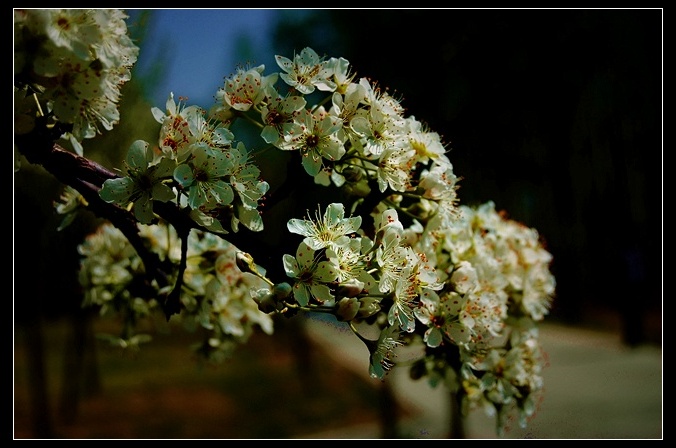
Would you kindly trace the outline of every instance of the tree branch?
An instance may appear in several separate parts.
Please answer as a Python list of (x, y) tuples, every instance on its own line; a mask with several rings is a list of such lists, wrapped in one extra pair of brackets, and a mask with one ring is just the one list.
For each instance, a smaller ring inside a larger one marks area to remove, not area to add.
[[(120, 177), (116, 173), (91, 160), (69, 151), (52, 141), (53, 133), (48, 131), (15, 136), (15, 144), (30, 163), (41, 166), (59, 181), (76, 189), (88, 203), (88, 209), (99, 217), (109, 221), (124, 234), (143, 262), (149, 280), (155, 279), (161, 287), (171, 284), (169, 275), (174, 268), (169, 261), (162, 261), (157, 254), (149, 250), (140, 236), (137, 220), (131, 212), (114, 204), (106, 202), (99, 196), (100, 189), (106, 180)], [(186, 241), (191, 229), (196, 229), (206, 232), (211, 232), (197, 223), (175, 203), (154, 201), (154, 212), (174, 227), (181, 239)], [(255, 233), (244, 227), (237, 232), (232, 232), (226, 235), (217, 235), (239, 248), (248, 252), (256, 259), (260, 260), (270, 256), (272, 249), (256, 239)], [(160, 300), (167, 318), (178, 312), (176, 296), (180, 293), (181, 282), (178, 280), (175, 287), (164, 300)], [(255, 244), (246, 244), (256, 240)]]

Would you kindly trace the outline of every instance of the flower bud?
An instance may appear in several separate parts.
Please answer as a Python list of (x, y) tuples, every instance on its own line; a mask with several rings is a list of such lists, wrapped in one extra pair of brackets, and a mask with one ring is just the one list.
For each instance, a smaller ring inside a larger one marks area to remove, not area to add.
[(267, 314), (271, 313), (277, 310), (277, 298), (274, 293), (272, 293), (265, 289), (260, 289), (256, 291), (252, 291), (251, 295), (253, 300), (256, 302), (260, 311)]
[(342, 298), (338, 303), (338, 307), (336, 313), (338, 320), (343, 321), (349, 321), (355, 318), (360, 308), (360, 304), (358, 300), (354, 298)]
[(284, 282), (283, 283), (275, 284), (272, 290), (272, 294), (274, 295), (277, 300), (283, 300), (287, 298), (291, 295), (292, 289), (291, 284)]
[(363, 291), (364, 287), (364, 283), (356, 279), (352, 279), (345, 282), (341, 283), (338, 287), (336, 291), (336, 295), (340, 297), (355, 297)]
[(239, 269), (244, 273), (256, 273), (257, 271), (255, 267), (253, 257), (249, 254), (244, 252), (238, 251), (236, 255), (236, 263)]

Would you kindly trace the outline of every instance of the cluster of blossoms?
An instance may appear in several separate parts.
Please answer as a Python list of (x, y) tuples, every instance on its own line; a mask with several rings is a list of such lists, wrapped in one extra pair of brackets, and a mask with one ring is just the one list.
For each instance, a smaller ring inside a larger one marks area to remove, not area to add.
[(537, 231), (496, 212), (493, 201), (475, 208), (460, 206), (459, 218), (442, 227), (430, 226), (420, 235), (416, 243), (431, 259), (446, 286), (441, 292), (431, 292), (422, 296), (414, 315), (427, 327), (422, 339), (430, 349), (450, 342), (458, 347), (460, 363), (438, 362), (446, 360), (447, 353), (432, 350), (411, 369), (417, 375), (427, 375), (432, 385), (441, 380), (463, 392), (465, 411), (481, 406), (491, 415), (498, 411), (498, 429), (504, 428), (513, 405), (517, 407), (520, 424), (524, 425), (535, 410), (536, 399), (543, 386), (541, 373), (545, 363), (544, 353), (539, 345), (537, 323), (547, 315), (557, 283), (549, 268), (553, 256), (541, 245)]
[[(306, 48), (292, 61), (278, 55), (277, 60), (284, 73), (264, 76), (264, 66), (238, 69), (216, 93), (217, 103), (208, 111), (193, 105), (187, 106), (170, 95), (164, 111), (154, 107), (153, 115), (162, 124), (157, 147), (153, 148), (146, 142), (138, 141), (130, 148), (127, 158), (127, 177), (105, 181), (100, 197), (122, 206), (132, 205), (139, 222), (148, 224), (153, 220), (153, 201), (176, 201), (188, 209), (195, 222), (211, 231), (227, 233), (229, 228), (237, 232), (239, 222), (255, 232), (264, 228), (257, 210), (259, 202), (268, 191), (268, 183), (260, 179), (260, 170), (250, 162), (251, 152), (242, 141), (237, 141), (229, 128), (233, 120), (245, 118), (258, 123), (262, 129), (260, 136), (265, 143), (281, 150), (298, 152), (304, 169), (318, 185), (344, 188), (354, 196), (363, 198), (372, 192), (372, 179), (382, 195), (387, 196), (395, 192), (412, 192), (441, 218), (450, 218), (455, 209), (457, 180), (439, 135), (430, 131), (413, 117), (406, 117), (399, 102), (364, 78), (354, 83), (348, 62), (344, 58), (323, 60), (311, 48)], [(330, 92), (331, 107), (318, 106), (308, 107), (305, 96), (316, 90)], [(275, 86), (280, 78), (286, 82), (287, 92), (282, 92)], [(418, 179), (416, 171), (422, 164), (430, 167)]]
[[(183, 276), (181, 299), (184, 309), (181, 318), (187, 329), (203, 328), (205, 334), (203, 342), (194, 348), (209, 359), (218, 361), (230, 357), (235, 348), (248, 340), (257, 327), (270, 335), (273, 331), (273, 322), (271, 316), (259, 310), (255, 302), (251, 300), (251, 290), (270, 288), (260, 277), (241, 271), (237, 266), (236, 257), (238, 251), (234, 246), (213, 234), (193, 230), (188, 239), (187, 266)], [(123, 334), (119, 336), (105, 335), (113, 345), (125, 348), (137, 347), (139, 343), (149, 341), (150, 335), (134, 332), (135, 326), (144, 319), (151, 318), (159, 309), (157, 300), (148, 300), (148, 291), (157, 297), (162, 291), (158, 284), (144, 282), (144, 267), (143, 262), (122, 232), (110, 224), (105, 223), (96, 232), (88, 236), (77, 249), (82, 256), (79, 274), (79, 279), (84, 291), (84, 306), (99, 308), (102, 316), (122, 316), (124, 320)], [(162, 262), (177, 266), (181, 258), (181, 242), (173, 228), (165, 223), (150, 226), (144, 225), (138, 226), (144, 243)]]
[[(131, 77), (131, 68), (136, 62), (139, 50), (129, 37), (125, 20), (129, 17), (122, 10), (104, 9), (14, 9), (14, 60), (15, 132), (26, 133), (33, 129), (37, 108), (46, 116), (51, 117), (63, 125), (71, 125), (69, 130), (64, 130), (63, 137), (68, 139), (78, 153), (82, 155), (81, 140), (92, 138), (100, 133), (100, 128), (110, 131), (120, 118), (117, 106), (121, 95), (120, 89)], [(40, 102), (36, 103), (30, 96), (39, 92)]]
[[(510, 409), (516, 409), (523, 423), (534, 412), (537, 393), (542, 390), (543, 353), (538, 344), (536, 324), (547, 315), (556, 285), (548, 267), (552, 258), (541, 243), (537, 232), (498, 213), (491, 201), (477, 207), (459, 206), (458, 180), (441, 137), (413, 116), (407, 116), (401, 103), (367, 78), (357, 78), (346, 58), (322, 57), (307, 47), (291, 59), (277, 55), (280, 73), (265, 74), (265, 66), (239, 68), (216, 92), (216, 104), (207, 111), (170, 95), (163, 110), (154, 107), (151, 112), (161, 126), (156, 144), (135, 140), (126, 155), (126, 174), (101, 182), (100, 199), (133, 211), (143, 244), (159, 258), (169, 276), (162, 284), (148, 277), (144, 261), (117, 228), (106, 224), (79, 247), (82, 258), (80, 280), (85, 292), (85, 305), (125, 315), (127, 324), (118, 344), (129, 346), (141, 341), (133, 331), (134, 324), (158, 307), (157, 299), (178, 287), (181, 321), (208, 331), (198, 351), (212, 359), (222, 359), (236, 344), (247, 340), (256, 326), (272, 334), (272, 314), (292, 316), (300, 312), (327, 312), (348, 325), (370, 350), (370, 376), (381, 379), (395, 366), (400, 345), (421, 345), (423, 354), (411, 364), (411, 376), (428, 378), (432, 384), (443, 383), (458, 394), (466, 410), (480, 407), (497, 414), (501, 428)], [(286, 279), (270, 279), (245, 248), (227, 242), (230, 231), (238, 232), (240, 223), (253, 232), (264, 231), (260, 203), (270, 188), (255, 162), (257, 156), (270, 147), (284, 152), (312, 178), (316, 188), (340, 192), (341, 203), (327, 198), (313, 216), (288, 219), (287, 230), (299, 239), (295, 252), (278, 254)], [(136, 54), (133, 45), (113, 33), (102, 35), (112, 25), (108, 24), (98, 33), (114, 44), (94, 46), (117, 63), (115, 83), (108, 79), (107, 87), (119, 86), (122, 73)], [(158, 203), (169, 203), (192, 220), (193, 229), (180, 234), (157, 214)], [(100, 117), (106, 116), (104, 127), (114, 122), (115, 112), (69, 114), (55, 107), (81, 131), (95, 129)], [(259, 139), (252, 143), (236, 139), (232, 125), (235, 121), (257, 125)], [(56, 209), (65, 215), (86, 204), (74, 194), (65, 194)], [(23, 13), (20, 30), (44, 15)], [(79, 55), (78, 40), (71, 38), (61, 49)], [(100, 92), (81, 91), (80, 102), (88, 105)], [(62, 38), (46, 34), (50, 49)], [(107, 94), (109, 109), (114, 109), (116, 96)], [(70, 18), (97, 14), (72, 11)], [(126, 53), (116, 48), (128, 44)]]
[[(543, 354), (538, 343), (536, 322), (541, 321), (548, 312), (555, 289), (555, 279), (548, 269), (552, 256), (541, 244), (537, 232), (496, 212), (492, 201), (475, 208), (460, 205), (457, 218), (442, 226), (430, 218), (425, 225), (418, 221), (404, 228), (395, 208), (386, 209), (375, 216), (375, 236), (371, 240), (359, 227), (360, 217), (345, 218), (342, 204), (330, 204), (322, 218), (288, 221), (289, 231), (303, 236), (295, 256), (284, 255), (286, 273), (292, 280), (293, 300), (284, 302), (282, 306), (323, 307), (333, 308), (337, 318), (354, 324), (379, 315), (380, 338), (376, 344), (366, 341), (371, 351), (370, 373), (379, 379), (393, 366), (398, 346), (423, 343), (427, 353), (413, 364), (411, 374), (416, 377), (427, 376), (432, 386), (442, 381), (454, 390), (460, 390), (466, 411), (481, 406), (493, 414), (499, 409), (500, 428), (504, 427), (512, 405), (517, 407), (522, 425), (535, 410), (536, 398), (542, 387)], [(280, 309), (279, 296), (269, 295), (263, 301), (263, 309), (273, 303)]]
[(167, 114), (154, 107), (153, 113), (162, 125), (159, 139), (161, 151), (155, 151), (148, 142), (137, 140), (130, 147), (126, 158), (127, 176), (106, 181), (101, 190), (101, 198), (109, 202), (124, 206), (131, 206), (139, 223), (150, 224), (155, 218), (153, 212), (153, 201), (173, 201), (179, 203), (196, 223), (213, 232), (228, 233), (222, 222), (229, 221), (233, 230), (238, 231), (239, 222), (255, 232), (263, 229), (263, 223), (258, 211), (259, 201), (269, 189), (268, 183), (260, 179), (260, 170), (249, 162), (249, 154), (243, 143), (233, 143), (233, 135), (223, 124), (206, 121), (200, 108), (193, 106), (183, 108), (175, 103), (172, 95), (167, 102)]

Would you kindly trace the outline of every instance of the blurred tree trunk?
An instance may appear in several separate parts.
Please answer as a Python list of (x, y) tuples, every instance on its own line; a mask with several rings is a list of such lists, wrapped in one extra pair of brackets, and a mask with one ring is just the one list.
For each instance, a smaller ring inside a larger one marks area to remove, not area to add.
[(51, 418), (49, 397), (47, 381), (47, 370), (45, 360), (45, 354), (43, 332), (41, 316), (37, 315), (33, 315), (25, 321), (25, 329), (24, 336), (27, 353), (27, 368), (30, 402), (30, 409), (33, 431), (36, 438), (48, 439), (54, 436), (53, 426)]
[(59, 409), (59, 416), (64, 423), (71, 424), (75, 422), (78, 414), (78, 407), (80, 400), (83, 396), (91, 396), (101, 391), (101, 383), (96, 354), (96, 343), (92, 325), (91, 315), (88, 311), (80, 309), (73, 312), (69, 318), (71, 322), (71, 331), (65, 344), (64, 363)]
[(458, 394), (453, 391), (449, 392), (450, 408), (449, 434), (449, 438), (454, 439), (466, 439), (465, 422), (462, 412), (460, 400)]
[(380, 414), (381, 420), (382, 438), (387, 439), (394, 439), (399, 437), (397, 405), (396, 399), (389, 381), (386, 380), (381, 382), (380, 393)]

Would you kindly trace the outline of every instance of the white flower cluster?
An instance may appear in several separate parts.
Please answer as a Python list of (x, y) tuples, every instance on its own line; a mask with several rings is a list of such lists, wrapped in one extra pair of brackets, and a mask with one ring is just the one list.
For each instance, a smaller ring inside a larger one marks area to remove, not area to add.
[[(283, 72), (264, 76), (264, 66), (239, 70), (236, 74), (226, 79), (225, 86), (218, 91), (216, 97), (220, 102), (210, 110), (211, 116), (226, 120), (242, 112), (255, 111), (263, 126), (261, 136), (264, 141), (284, 151), (299, 151), (305, 172), (314, 177), (316, 183), (327, 186), (332, 183), (339, 187), (350, 181), (351, 189), (366, 197), (370, 191), (369, 179), (376, 179), (379, 191), (399, 192), (416, 191), (424, 197), (433, 200), (441, 210), (452, 208), (456, 200), (456, 178), (439, 134), (430, 131), (414, 117), (404, 115), (404, 109), (400, 102), (366, 78), (356, 81), (348, 61), (343, 58), (320, 58), (312, 48), (305, 48), (292, 60), (278, 55), (276, 60)], [(330, 93), (330, 104), (309, 107), (305, 96), (317, 91)], [(415, 179), (415, 168), (423, 164), (429, 168), (422, 179)], [(275, 87), (279, 77), (286, 83), (287, 92)]]
[(476, 208), (461, 206), (459, 218), (429, 232), (423, 232), (417, 244), (424, 250), (437, 269), (443, 276), (443, 280), (452, 286), (452, 290), (445, 289), (442, 295), (431, 293), (421, 298), (421, 306), (417, 311), (418, 317), (431, 325), (424, 337), (429, 346), (435, 346), (441, 342), (443, 334), (456, 344), (469, 351), (481, 349), (503, 334), (503, 328), (511, 316), (524, 317), (537, 321), (541, 321), (548, 312), (555, 289), (555, 278), (548, 269), (553, 256), (542, 246), (536, 231), (517, 222), (505, 218), (495, 210), (494, 202), (488, 202)]
[(423, 339), (429, 347), (437, 347), (450, 340), (460, 351), (461, 369), (449, 376), (448, 371), (439, 371), (434, 356), (424, 359), (430, 380), (433, 384), (443, 378), (456, 384), (464, 393), (465, 413), (469, 408), (482, 407), (491, 415), (498, 409), (498, 429), (502, 430), (514, 403), (519, 421), (523, 426), (535, 410), (536, 398), (543, 387), (541, 372), (545, 362), (538, 340), (536, 322), (541, 321), (548, 312), (555, 292), (556, 281), (549, 269), (552, 257), (542, 244), (536, 231), (506, 217), (496, 211), (492, 201), (475, 208), (461, 206), (458, 219), (421, 234), (417, 244), (428, 249), (427, 253), (447, 286), (440, 293), (430, 292), (420, 297), (420, 307), (415, 310), (416, 317), (427, 326)]
[[(184, 274), (180, 300), (184, 308), (181, 318), (188, 329), (199, 326), (206, 330), (207, 337), (197, 348), (201, 354), (216, 360), (229, 356), (236, 347), (247, 341), (256, 326), (268, 334), (273, 333), (273, 322), (271, 316), (260, 311), (251, 297), (252, 291), (269, 290), (269, 285), (254, 275), (241, 272), (236, 263), (237, 248), (212, 234), (193, 230), (188, 239), (187, 267)], [(110, 224), (103, 224), (77, 248), (82, 257), (79, 276), (85, 295), (84, 306), (98, 306), (102, 315), (120, 315), (133, 324), (160, 311), (157, 300), (147, 300), (148, 288), (154, 289), (158, 298), (164, 291), (154, 282), (150, 285), (139, 282), (145, 271), (142, 261), (121, 231)], [(177, 266), (181, 257), (181, 242), (172, 226), (161, 224), (150, 226), (140, 226), (140, 233), (144, 242), (159, 258), (161, 262)], [(138, 334), (130, 334), (108, 338), (123, 347), (130, 346)]]
[(176, 103), (172, 94), (167, 100), (165, 113), (158, 108), (152, 108), (152, 114), (161, 125), (157, 151), (146, 142), (139, 139), (131, 145), (126, 158), (127, 176), (108, 180), (104, 183), (100, 195), (105, 201), (125, 206), (131, 203), (136, 217), (141, 223), (150, 224), (153, 220), (153, 201), (174, 201), (190, 211), (190, 216), (196, 223), (213, 232), (222, 233), (229, 232), (223, 226), (226, 217), (230, 216), (230, 228), (237, 232), (240, 223), (254, 231), (262, 231), (263, 223), (258, 211), (259, 201), (269, 189), (268, 183), (260, 179), (260, 171), (249, 159), (249, 154), (243, 142), (234, 143), (234, 134), (221, 122), (205, 120), (205, 112), (197, 106), (185, 106), (182, 102)]
[(301, 307), (336, 307), (338, 319), (355, 322), (366, 319), (384, 309), (387, 319), (381, 323), (380, 338), (371, 351), (371, 375), (380, 378), (394, 365), (395, 347), (402, 343), (399, 334), (420, 334), (425, 345), (431, 349), (455, 346), (459, 353), (458, 370), (449, 374), (445, 356), (433, 350), (418, 363), (426, 370), (432, 385), (443, 380), (462, 390), (466, 409), (483, 406), (494, 414), (496, 407), (501, 410), (500, 418), (503, 422), (511, 404), (516, 404), (522, 424), (535, 411), (535, 398), (542, 387), (541, 370), (544, 364), (535, 326), (548, 312), (555, 289), (555, 279), (549, 270), (552, 255), (542, 246), (537, 232), (496, 212), (494, 204), (489, 202), (475, 208), (460, 206), (458, 218), (443, 225), (431, 219), (425, 226), (417, 222), (405, 229), (395, 209), (386, 209), (375, 217), (375, 239), (368, 238), (360, 227), (361, 217), (345, 217), (343, 205), (339, 203), (330, 204), (322, 217), (289, 220), (288, 230), (303, 236), (295, 256), (284, 255), (287, 274), (293, 281), (293, 298)]
[[(52, 113), (59, 122), (73, 125), (72, 131), (66, 134), (82, 156), (81, 140), (100, 134), (100, 126), (109, 131), (120, 119), (118, 107), (121, 86), (131, 78), (130, 71), (137, 58), (139, 50), (127, 34), (126, 15), (123, 11), (114, 9), (14, 9), (14, 62), (15, 90), (25, 96), (40, 92), (40, 99), (45, 102), (46, 112)], [(30, 120), (36, 115), (25, 113), (33, 111), (15, 110), (15, 114), (22, 115), (25, 120)]]
[(413, 314), (417, 297), (429, 290), (439, 289), (444, 285), (438, 281), (434, 268), (427, 264), (424, 256), (414, 251), (403, 239), (404, 230), (395, 209), (389, 209), (376, 216), (376, 234), (375, 241), (360, 232), (361, 217), (344, 218), (344, 204), (332, 203), (327, 208), (322, 218), (315, 220), (291, 219), (288, 224), (289, 231), (305, 237), (298, 247), (295, 257), (286, 253), (284, 257), (284, 265), (288, 276), (293, 279), (293, 294), (296, 302), (304, 307), (310, 304), (339, 307), (338, 317), (346, 321), (368, 317), (379, 311), (382, 303), (389, 303), (387, 313), (389, 325), (410, 333), (416, 328)]
[[(251, 162), (253, 145), (238, 141), (229, 128), (235, 119), (244, 119), (260, 123), (262, 141), (281, 150), (299, 152), (302, 166), (318, 185), (344, 188), (357, 198), (371, 194), (372, 185), (377, 185), (380, 194), (411, 193), (424, 203), (425, 210), (439, 219), (451, 219), (456, 209), (457, 178), (438, 134), (430, 131), (413, 117), (406, 117), (398, 101), (365, 78), (355, 82), (347, 60), (334, 58), (324, 60), (308, 47), (292, 60), (279, 56), (276, 61), (285, 72), (264, 75), (265, 66), (237, 70), (216, 93), (217, 103), (208, 112), (199, 107), (177, 102), (171, 93), (163, 110), (153, 108), (152, 113), (161, 126), (157, 148), (139, 140), (130, 148), (127, 158), (127, 176), (106, 181), (101, 191), (104, 200), (123, 206), (131, 204), (139, 221), (147, 224), (153, 221), (153, 201), (174, 201), (187, 208), (193, 220), (210, 231), (227, 233), (227, 227), (237, 232), (239, 223), (254, 231), (263, 231), (263, 222), (258, 211), (259, 202), (269, 190), (269, 184), (260, 178), (260, 170)], [(331, 105), (328, 109), (321, 105), (309, 107), (305, 96), (316, 90), (327, 92)], [(276, 85), (281, 78), (286, 84), (286, 92)]]

